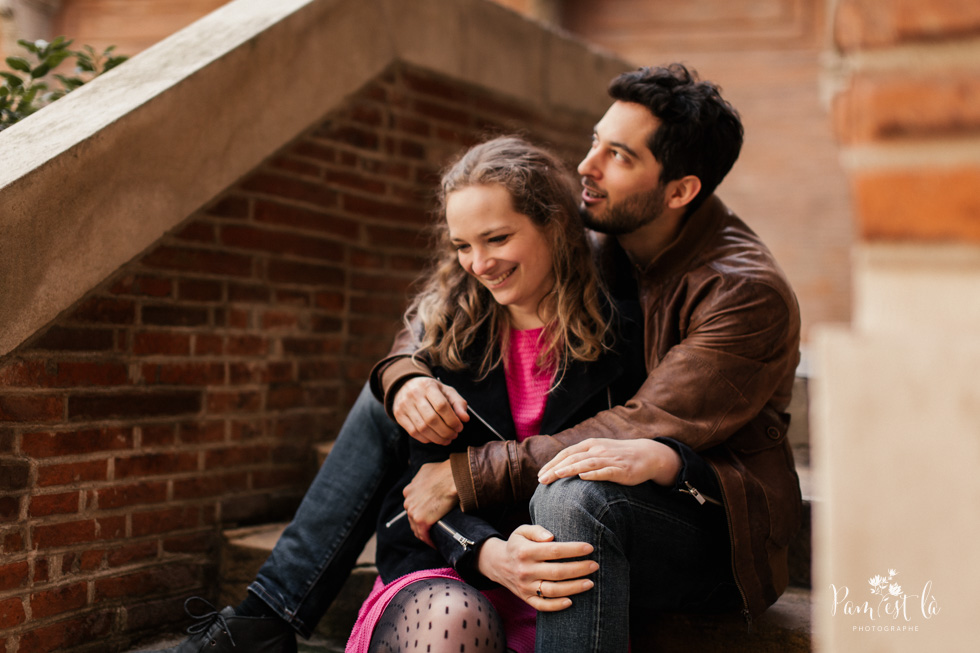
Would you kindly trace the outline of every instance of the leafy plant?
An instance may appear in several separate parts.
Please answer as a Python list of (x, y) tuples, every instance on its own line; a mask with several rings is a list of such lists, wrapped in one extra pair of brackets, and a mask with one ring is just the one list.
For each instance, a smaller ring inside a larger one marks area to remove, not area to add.
[[(25, 56), (10, 56), (6, 60), (9, 71), (0, 71), (0, 132), (8, 127), (127, 60), (128, 56), (114, 55), (115, 46), (110, 46), (100, 53), (86, 45), (79, 51), (69, 49), (73, 42), (60, 36), (50, 42), (40, 40), (33, 42), (19, 40), (18, 44), (28, 51)], [(75, 61), (74, 75), (53, 73), (62, 63), (73, 57)]]

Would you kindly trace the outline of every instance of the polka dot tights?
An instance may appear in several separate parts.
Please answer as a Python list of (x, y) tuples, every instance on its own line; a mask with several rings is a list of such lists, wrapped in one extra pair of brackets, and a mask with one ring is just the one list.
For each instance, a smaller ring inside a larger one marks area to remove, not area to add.
[(369, 653), (392, 653), (406, 651), (412, 653), (479, 653), (496, 651), (503, 653), (507, 647), (501, 619), (487, 598), (469, 585), (455, 580), (430, 579), (415, 582), (401, 590), (389, 603), (374, 629), (369, 648)]

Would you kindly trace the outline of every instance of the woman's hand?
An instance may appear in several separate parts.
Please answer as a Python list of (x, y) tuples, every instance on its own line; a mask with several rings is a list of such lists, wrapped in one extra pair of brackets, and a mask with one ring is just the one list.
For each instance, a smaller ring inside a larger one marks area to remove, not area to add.
[(407, 431), (411, 437), (423, 443), (432, 443), (442, 445), (451, 443), (463, 428), (463, 423), (469, 420), (466, 401), (451, 387), (429, 377), (415, 377), (405, 382), (397, 391), (393, 403), (393, 415), (398, 424)]
[(583, 577), (598, 570), (598, 564), (591, 560), (561, 561), (571, 558), (579, 558), (593, 552), (593, 546), (584, 542), (570, 542), (556, 543), (552, 534), (541, 526), (525, 524), (517, 528), (506, 541), (494, 537), (484, 542), (478, 555), (478, 569), (488, 578), (502, 585), (537, 610), (547, 612), (558, 611), (571, 607), (572, 601), (569, 597), (591, 589), (594, 585), (593, 581)]
[(681, 468), (681, 456), (672, 448), (656, 440), (640, 439), (621, 440), (601, 438), (594, 438), (580, 442), (561, 451), (539, 471), (538, 481), (545, 486), (560, 478), (578, 476), (584, 480), (605, 481), (631, 486), (651, 480), (664, 487), (673, 485)]
[(430, 528), (458, 504), (458, 496), (449, 461), (439, 462), (422, 465), (416, 475), (403, 491), (405, 499), (404, 505), (411, 528), (416, 537), (434, 547), (429, 534)]

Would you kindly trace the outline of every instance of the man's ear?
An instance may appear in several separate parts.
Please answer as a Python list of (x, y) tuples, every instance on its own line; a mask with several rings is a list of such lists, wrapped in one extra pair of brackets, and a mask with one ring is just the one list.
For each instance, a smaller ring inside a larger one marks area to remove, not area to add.
[(667, 183), (667, 206), (673, 209), (677, 209), (685, 207), (697, 196), (701, 189), (701, 182), (699, 178), (693, 175), (689, 175)]

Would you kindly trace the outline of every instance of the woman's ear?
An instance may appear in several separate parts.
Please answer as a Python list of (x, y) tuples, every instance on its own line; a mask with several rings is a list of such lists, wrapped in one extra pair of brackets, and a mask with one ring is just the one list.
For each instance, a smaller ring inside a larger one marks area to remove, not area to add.
[(689, 175), (667, 183), (667, 207), (674, 209), (679, 209), (685, 207), (697, 196), (701, 189), (701, 182), (699, 178), (693, 175)]

